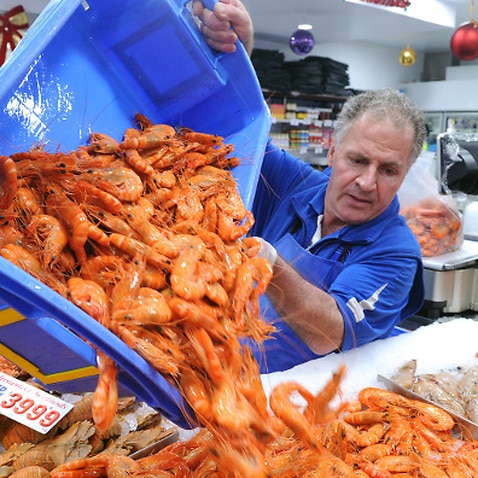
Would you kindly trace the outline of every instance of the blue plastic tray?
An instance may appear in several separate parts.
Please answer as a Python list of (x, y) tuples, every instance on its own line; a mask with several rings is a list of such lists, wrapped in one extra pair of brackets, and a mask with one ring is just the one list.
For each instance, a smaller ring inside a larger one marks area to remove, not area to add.
[(234, 54), (221, 54), (210, 49), (205, 42), (185, 0), (124, 0), (120, 3), (110, 0), (59, 0), (50, 2), (28, 31), (0, 72), (0, 155), (29, 149), (35, 143), (44, 143), (49, 150), (70, 151), (87, 142), (91, 132), (101, 132), (120, 139), (127, 128), (133, 125), (135, 112), (142, 113), (155, 123), (166, 123), (224, 136), (227, 143), (232, 143), (242, 164), (234, 170), (246, 208), (251, 206), (271, 122), (269, 112), (251, 63), (241, 43)]
[[(194, 415), (175, 388), (158, 372), (114, 334), (94, 320), (80, 309), (48, 287), (6, 260), (0, 257), (0, 278), (2, 301), (0, 315), (0, 352), (34, 375), (47, 387), (59, 392), (72, 391), (87, 391), (94, 390), (97, 381), (96, 370), (96, 354), (93, 345), (101, 349), (116, 361), (118, 368), (118, 379), (121, 386), (139, 399), (159, 410), (173, 422), (186, 428), (194, 426)], [(35, 363), (40, 364), (41, 368), (37, 370)], [(7, 305), (14, 305), (14, 310)]]
[[(50, 2), (28, 31), (5, 65), (0, 68), (0, 154), (8, 155), (42, 143), (48, 151), (70, 151), (86, 144), (92, 132), (106, 133), (120, 141), (127, 128), (134, 126), (134, 116), (138, 111), (156, 123), (165, 123), (223, 136), (226, 143), (232, 143), (242, 163), (233, 172), (246, 207), (251, 207), (270, 126), (270, 116), (254, 71), (245, 51), (240, 43), (235, 54), (221, 54), (210, 49), (204, 41), (185, 0), (124, 0), (118, 3), (111, 0), (55, 0)], [(118, 363), (120, 385), (161, 412), (178, 425), (188, 428), (196, 425), (188, 420), (191, 415), (177, 390), (117, 337), (71, 303), (26, 273), (0, 257), (0, 352), (28, 371), (48, 388), (62, 392), (94, 390), (97, 378), (95, 346), (109, 354)]]

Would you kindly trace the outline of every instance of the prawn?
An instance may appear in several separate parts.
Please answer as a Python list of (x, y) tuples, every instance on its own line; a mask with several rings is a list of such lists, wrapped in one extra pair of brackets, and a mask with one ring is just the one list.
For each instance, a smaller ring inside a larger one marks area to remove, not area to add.
[(92, 280), (88, 280), (77, 277), (73, 277), (67, 281), (70, 298), (72, 302), (97, 321), (103, 326), (108, 327), (110, 319), (109, 302), (108, 296), (102, 286)]
[(328, 404), (337, 394), (339, 390), (340, 384), (345, 374), (346, 368), (344, 364), (341, 364), (338, 370), (333, 375), (330, 381), (326, 385), (312, 400), (308, 405), (307, 409), (304, 411), (304, 415), (315, 424), (324, 423), (328, 417)]
[(213, 413), (211, 401), (211, 397), (212, 391), (203, 377), (189, 369), (184, 368), (179, 375), (179, 386), (187, 401), (198, 416), (205, 422), (210, 422), (213, 418)]
[(16, 208), (23, 214), (30, 217), (34, 215), (43, 213), (43, 209), (40, 203), (39, 194), (31, 188), (23, 186), (19, 186), (17, 190), (15, 197)]
[(18, 185), (17, 170), (14, 161), (9, 157), (0, 155), (0, 210), (5, 210), (9, 209), (13, 202), (17, 189)]
[(92, 412), (93, 420), (97, 428), (101, 431), (105, 431), (112, 423), (116, 413), (118, 401), (118, 392), (117, 369), (114, 361), (103, 352), (99, 350), (97, 352), (97, 360), (99, 375), (97, 386), (96, 385), (92, 406)]
[[(179, 363), (182, 361), (177, 358), (182, 356), (179, 346), (170, 340), (166, 346), (166, 341), (160, 337), (156, 339), (155, 344), (150, 340), (153, 338), (150, 334), (148, 337), (146, 329), (142, 329), (141, 332), (119, 324), (114, 327), (116, 333), (129, 347), (135, 351), (149, 363), (153, 367), (161, 373), (172, 376), (177, 376), (179, 373)], [(169, 347), (170, 351), (164, 351), (159, 347)], [(172, 357), (176, 358), (173, 361)], [(159, 343), (163, 340), (162, 344)]]
[(32, 465), (25, 467), (18, 470), (9, 475), (10, 478), (50, 478), (50, 471), (46, 468), (42, 466), (36, 465)]
[(136, 130), (131, 128), (126, 131), (123, 140), (120, 144), (120, 148), (124, 150), (131, 149), (151, 149), (166, 144), (175, 138), (176, 134), (176, 130), (171, 126), (164, 124), (158, 124), (146, 127), (143, 131)]
[(141, 471), (138, 463), (130, 457), (120, 455), (100, 454), (93, 457), (88, 457), (70, 461), (58, 466), (51, 471), (50, 478), (67, 478), (84, 477), (88, 478), (99, 477), (122, 477), (132, 475), (133, 473)]
[(203, 298), (206, 292), (206, 285), (204, 280), (197, 272), (197, 262), (201, 260), (205, 252), (206, 248), (205, 244), (198, 236), (184, 234), (176, 236), (181, 251), (179, 255), (173, 262), (170, 279), (171, 288), (177, 295), (187, 300), (197, 300)]
[(107, 154), (117, 154), (119, 151), (119, 143), (114, 139), (108, 135), (102, 133), (94, 132), (90, 134), (88, 151), (96, 153)]
[(134, 149), (129, 149), (124, 152), (123, 157), (128, 164), (136, 171), (140, 173), (144, 174), (148, 176), (152, 175), (154, 173), (154, 169), (148, 161), (140, 155), (138, 151)]
[(253, 214), (245, 209), (243, 202), (238, 192), (230, 192), (216, 195), (215, 199), (217, 207), (217, 231), (220, 237), (226, 241), (233, 241), (238, 239), (249, 231), (254, 224), (255, 220)]
[(0, 250), (0, 255), (21, 269), (30, 274), (34, 277), (53, 289), (64, 297), (67, 295), (67, 289), (66, 285), (52, 274), (45, 270), (39, 260), (32, 254), (20, 245), (10, 243), (3, 246)]
[(32, 218), (26, 230), (27, 235), (35, 238), (41, 246), (40, 247), (43, 257), (43, 263), (48, 266), (50, 266), (56, 262), (67, 245), (69, 240), (66, 228), (56, 217), (46, 214), (35, 214)]
[(82, 179), (79, 179), (76, 185), (76, 197), (81, 202), (87, 201), (94, 205), (96, 205), (113, 214), (118, 214), (122, 208), (122, 204), (120, 200), (112, 194), (103, 190), (96, 186)]
[(267, 259), (259, 257), (253, 257), (240, 264), (237, 269), (234, 287), (232, 294), (232, 305), (236, 322), (240, 326), (245, 326), (248, 320), (253, 320), (260, 316), (259, 309), (259, 296), (265, 292), (269, 284), (272, 277), (273, 271), (271, 264)]
[(203, 328), (199, 328), (197, 329), (192, 329), (188, 331), (188, 335), (190, 342), (201, 362), (205, 370), (214, 383), (219, 384), (225, 379), (225, 372), (223, 368), (223, 365), (215, 349), (214, 343), (207, 331)]
[(126, 309), (116, 309), (113, 315), (113, 320), (118, 323), (124, 324), (143, 325), (156, 325), (168, 323), (172, 317), (172, 312), (164, 295), (157, 290), (147, 287), (141, 287), (138, 292), (135, 298), (132, 299), (129, 305)]
[(140, 239), (140, 237), (132, 227), (127, 222), (117, 215), (115, 215), (97, 206), (90, 205), (86, 205), (84, 209), (91, 222), (100, 226), (108, 232), (112, 232), (136, 239)]
[(222, 144), (224, 139), (223, 137), (215, 134), (211, 134), (195, 131), (189, 128), (183, 127), (179, 130), (178, 134), (183, 137), (186, 141), (199, 143), (206, 146), (211, 147), (218, 146)]
[(69, 237), (69, 244), (78, 259), (82, 264), (86, 259), (86, 253), (84, 247), (88, 239), (89, 227), (90, 223), (85, 213), (75, 202), (68, 198), (66, 194), (57, 186), (51, 186), (47, 200), (47, 213), (63, 219), (71, 230)]
[(144, 186), (142, 180), (134, 170), (130, 168), (122, 166), (101, 168), (95, 170), (86, 172), (82, 174), (82, 179), (90, 183), (98, 188), (111, 194), (121, 201), (126, 201), (133, 202), (139, 200), (144, 190)]
[(309, 404), (313, 403), (314, 398), (313, 394), (300, 384), (294, 381), (290, 381), (281, 383), (275, 386), (270, 395), (269, 402), (271, 408), (275, 415), (279, 418), (293, 431), (295, 435), (309, 447), (314, 450), (320, 450), (321, 446), (312, 432), (313, 427), (312, 424), (299, 409), (297, 405), (292, 402), (291, 397), (294, 394), (299, 394)]
[(172, 297), (169, 301), (169, 305), (175, 318), (183, 320), (189, 324), (194, 326), (203, 327), (211, 334), (216, 337), (227, 339), (228, 335), (223, 325), (220, 321), (224, 313), (223, 309), (209, 305), (201, 301), (189, 301), (179, 297)]
[(3, 225), (5, 226), (0, 226), (0, 248), (7, 244), (13, 244), (17, 243), (17, 244), (21, 243), (23, 236), (21, 232), (16, 228), (12, 226), (8, 225)]
[[(97, 359), (99, 375), (98, 382), (95, 391), (92, 406), (92, 412), (94, 423), (100, 431), (106, 430), (111, 424), (115, 416), (118, 402), (117, 373), (116, 365), (113, 360), (100, 350), (97, 350)], [(79, 307), (104, 326), (108, 326), (110, 322), (109, 305), (108, 298), (103, 288), (94, 282), (78, 278), (73, 278), (68, 281), (69, 290), (72, 302)]]
[(116, 233), (111, 233), (109, 237), (111, 244), (133, 257), (139, 254), (145, 258), (146, 262), (164, 271), (169, 271), (171, 262), (169, 258), (161, 254), (152, 247), (140, 241), (124, 235)]

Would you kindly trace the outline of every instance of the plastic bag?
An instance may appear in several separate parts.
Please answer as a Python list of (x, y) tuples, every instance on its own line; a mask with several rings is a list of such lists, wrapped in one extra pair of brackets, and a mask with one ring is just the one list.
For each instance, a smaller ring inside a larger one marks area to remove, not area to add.
[(419, 243), (424, 257), (431, 257), (454, 251), (460, 248), (464, 239), (461, 214), (455, 201), (451, 194), (440, 194), (439, 182), (432, 173), (430, 165), (431, 157), (422, 154), (411, 168), (398, 192), (398, 196), (401, 207), (401, 213), (405, 218), (408, 225), (415, 235)]

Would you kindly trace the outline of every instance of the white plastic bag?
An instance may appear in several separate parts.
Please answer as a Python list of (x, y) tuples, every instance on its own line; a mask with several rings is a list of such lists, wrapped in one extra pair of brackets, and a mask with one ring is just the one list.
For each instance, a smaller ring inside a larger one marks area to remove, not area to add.
[(440, 194), (439, 182), (431, 172), (431, 158), (423, 155), (418, 158), (408, 173), (398, 193), (401, 209), (401, 213), (406, 219), (407, 223), (419, 241), (423, 257), (436, 256), (459, 249), (464, 239), (461, 214), (455, 201), (451, 194)]

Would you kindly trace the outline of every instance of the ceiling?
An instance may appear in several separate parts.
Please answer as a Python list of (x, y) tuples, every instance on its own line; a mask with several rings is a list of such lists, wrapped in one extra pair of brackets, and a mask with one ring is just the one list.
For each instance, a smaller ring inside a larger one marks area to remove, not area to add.
[[(313, 25), (312, 32), (317, 43), (368, 42), (391, 47), (404, 48), (408, 44), (416, 50), (430, 52), (441, 52), (449, 50), (450, 38), (457, 27), (463, 23), (470, 21), (470, 0), (408, 0), (412, 3), (405, 11), (398, 7), (378, 7), (366, 3), (366, 0), (353, 0), (357, 3), (350, 3), (345, 0), (242, 0), (249, 11), (254, 23), (258, 43), (262, 40), (283, 43), (286, 47), (290, 35), (296, 30), (299, 23), (309, 23)], [(39, 13), (47, 4), (48, 0), (2, 0), (3, 9), (7, 10), (19, 4), (32, 16)], [(429, 22), (442, 8), (456, 14), (452, 26), (441, 26)], [(410, 12), (417, 7), (426, 9), (422, 13), (422, 19), (408, 17), (406, 11)]]
[[(440, 52), (449, 51), (451, 36), (458, 26), (470, 20), (470, 0), (411, 0), (410, 11), (419, 4), (430, 4), (421, 12), (426, 21), (403, 16), (404, 10), (398, 7), (384, 7), (378, 8), (364, 2), (350, 3), (343, 0), (242, 0), (252, 16), (256, 32), (257, 43), (261, 40), (281, 41), (287, 46), (290, 35), (296, 30), (299, 23), (309, 23), (313, 25), (313, 33), (316, 45), (322, 43), (367, 42), (402, 49), (408, 44), (416, 50), (430, 52)], [(452, 26), (446, 27), (427, 22), (443, 8), (456, 13), (455, 20)]]

